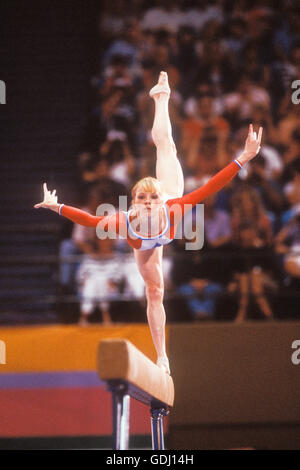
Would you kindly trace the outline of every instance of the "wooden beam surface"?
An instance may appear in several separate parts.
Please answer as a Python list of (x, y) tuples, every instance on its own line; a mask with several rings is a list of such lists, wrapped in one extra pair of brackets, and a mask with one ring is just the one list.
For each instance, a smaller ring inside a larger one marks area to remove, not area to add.
[(122, 381), (128, 385), (128, 393), (134, 398), (146, 404), (153, 405), (160, 405), (173, 406), (174, 400), (174, 384), (171, 376), (155, 364), (132, 344), (130, 341), (122, 339), (106, 339), (99, 342), (98, 355), (98, 373), (101, 379), (108, 382)]

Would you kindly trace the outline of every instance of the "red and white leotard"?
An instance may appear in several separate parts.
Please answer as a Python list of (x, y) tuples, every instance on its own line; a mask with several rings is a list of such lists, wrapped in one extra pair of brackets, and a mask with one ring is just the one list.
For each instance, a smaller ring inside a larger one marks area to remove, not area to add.
[(74, 222), (87, 227), (101, 227), (104, 231), (108, 231), (108, 226), (114, 226), (117, 234), (127, 239), (128, 243), (134, 248), (140, 250), (146, 250), (170, 243), (175, 237), (178, 224), (186, 212), (209, 196), (217, 192), (225, 186), (238, 172), (243, 167), (238, 160), (234, 160), (214, 176), (203, 186), (181, 197), (177, 198), (168, 199), (163, 205), (166, 214), (167, 222), (166, 226), (160, 234), (151, 238), (144, 238), (135, 233), (131, 227), (129, 221), (129, 217), (130, 211), (119, 211), (112, 215), (100, 216), (93, 216), (82, 210), (64, 204), (60, 204), (59, 213)]

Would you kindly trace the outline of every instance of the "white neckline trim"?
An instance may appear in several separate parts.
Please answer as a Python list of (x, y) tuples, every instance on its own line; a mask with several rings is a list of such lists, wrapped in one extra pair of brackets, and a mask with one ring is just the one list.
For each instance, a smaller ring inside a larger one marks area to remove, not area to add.
[(147, 238), (141, 237), (141, 236), (134, 232), (130, 225), (129, 218), (129, 216), (130, 212), (134, 209), (129, 210), (126, 214), (127, 220), (127, 226), (129, 231), (136, 237), (142, 240), (154, 240), (160, 238), (167, 232), (170, 227), (170, 222), (165, 202), (163, 205), (167, 219), (167, 222), (166, 227), (161, 234), (157, 235), (154, 237), (145, 237)]

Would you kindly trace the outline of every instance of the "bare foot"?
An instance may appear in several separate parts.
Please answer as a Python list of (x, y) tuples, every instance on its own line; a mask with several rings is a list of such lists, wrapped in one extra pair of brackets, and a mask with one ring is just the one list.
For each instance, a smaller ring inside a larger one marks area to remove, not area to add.
[(168, 356), (161, 356), (159, 357), (158, 357), (156, 365), (162, 369), (165, 370), (166, 373), (170, 375), (170, 372), (169, 361), (167, 357)]
[(166, 72), (162, 71), (159, 76), (158, 83), (151, 89), (149, 93), (150, 97), (156, 98), (161, 96), (162, 95), (166, 95), (168, 98), (170, 95), (170, 89), (168, 81), (168, 76)]

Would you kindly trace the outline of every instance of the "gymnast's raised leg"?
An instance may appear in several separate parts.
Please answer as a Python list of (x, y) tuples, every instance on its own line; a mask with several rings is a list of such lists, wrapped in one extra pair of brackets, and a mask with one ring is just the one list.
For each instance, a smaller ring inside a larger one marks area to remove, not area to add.
[(156, 177), (160, 182), (165, 192), (173, 198), (180, 197), (183, 195), (184, 187), (184, 179), (181, 165), (177, 157), (176, 147), (172, 137), (172, 130), (169, 115), (168, 106), (170, 95), (170, 88), (168, 82), (168, 77), (166, 72), (161, 72), (159, 78), (157, 85), (150, 90), (150, 96), (154, 99), (155, 105), (155, 113), (152, 131), (152, 137), (157, 150), (156, 173)]

